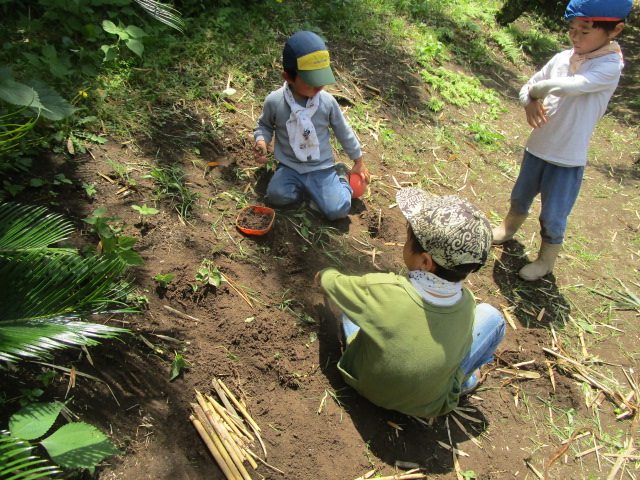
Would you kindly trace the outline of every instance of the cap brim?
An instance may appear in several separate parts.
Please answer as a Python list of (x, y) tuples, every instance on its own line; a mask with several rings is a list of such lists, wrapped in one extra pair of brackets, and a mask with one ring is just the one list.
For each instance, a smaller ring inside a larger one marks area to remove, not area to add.
[(311, 86), (318, 87), (326, 85), (335, 84), (336, 80), (330, 67), (325, 68), (316, 70), (298, 70), (297, 73), (304, 81), (306, 83)]

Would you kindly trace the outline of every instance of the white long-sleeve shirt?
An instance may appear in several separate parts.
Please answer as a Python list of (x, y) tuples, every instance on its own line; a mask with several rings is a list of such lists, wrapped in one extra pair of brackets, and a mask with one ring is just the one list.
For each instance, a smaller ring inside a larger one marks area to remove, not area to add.
[(544, 100), (547, 122), (540, 128), (533, 129), (526, 145), (527, 151), (546, 161), (563, 166), (582, 166), (587, 164), (587, 153), (590, 139), (597, 123), (606, 111), (608, 103), (618, 84), (624, 64), (619, 54), (610, 54), (588, 60), (580, 66), (576, 74), (569, 74), (570, 58), (573, 50), (567, 50), (557, 54), (523, 86), (520, 92), (520, 102), (524, 107), (531, 101), (531, 97)]

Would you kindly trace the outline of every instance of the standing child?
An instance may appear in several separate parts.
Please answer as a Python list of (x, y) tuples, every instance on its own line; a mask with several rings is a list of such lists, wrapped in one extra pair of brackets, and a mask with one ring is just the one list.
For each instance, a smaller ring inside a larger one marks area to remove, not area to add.
[(325, 44), (319, 36), (309, 31), (300, 31), (289, 37), (283, 51), (283, 87), (269, 94), (265, 100), (262, 113), (254, 133), (255, 144), (254, 149), (256, 162), (263, 164), (267, 161), (268, 146), (275, 135), (274, 156), (280, 165), (267, 186), (266, 201), (276, 206), (288, 205), (308, 197), (314, 206), (331, 220), (347, 217), (351, 204), (352, 189), (349, 184), (349, 168), (343, 163), (335, 164), (330, 142), (330, 127), (346, 153), (355, 162), (351, 171), (359, 174), (364, 182), (368, 183), (370, 176), (364, 164), (359, 143), (345, 119), (335, 98), (323, 90), (325, 85), (336, 83), (330, 64), (329, 53)]
[(504, 320), (495, 308), (487, 304), (476, 305), (473, 294), (461, 284), (469, 273), (476, 271), (486, 262), (491, 245), (491, 232), (488, 220), (479, 209), (465, 200), (454, 196), (436, 197), (418, 188), (404, 188), (397, 193), (396, 202), (408, 221), (403, 259), (409, 271), (407, 277), (391, 273), (374, 273), (361, 276), (345, 276), (332, 267), (316, 273), (315, 282), (343, 312), (342, 319), (347, 346), (337, 365), (345, 381), (359, 393), (378, 406), (410, 415), (429, 418), (447, 413), (457, 406), (460, 396), (471, 392), (480, 382), (479, 367), (493, 358), (493, 354), (504, 335)]
[(525, 109), (527, 121), (533, 128), (528, 140), (519, 175), (512, 191), (510, 209), (502, 224), (493, 231), (493, 244), (501, 244), (511, 239), (526, 219), (535, 195), (541, 194), (540, 224), (542, 241), (538, 259), (519, 270), (519, 276), (526, 280), (536, 280), (552, 271), (563, 241), (568, 216), (578, 196), (586, 163), (589, 141), (597, 123), (604, 114), (609, 101), (617, 86), (624, 63), (619, 45), (613, 40), (624, 29), (624, 21), (632, 9), (632, 0), (571, 0), (564, 15), (569, 22), (569, 36), (573, 48), (557, 54), (522, 87), (519, 100)]

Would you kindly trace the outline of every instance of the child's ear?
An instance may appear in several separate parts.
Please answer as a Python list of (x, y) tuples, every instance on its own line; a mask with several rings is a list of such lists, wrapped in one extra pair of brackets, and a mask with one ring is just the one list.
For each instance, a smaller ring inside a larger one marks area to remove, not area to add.
[(610, 40), (611, 40), (620, 34), (624, 28), (625, 24), (624, 22), (619, 22), (616, 26), (608, 35)]
[(420, 256), (422, 260), (422, 264), (420, 268), (423, 271), (434, 272), (436, 268), (435, 263), (432, 257), (429, 253), (425, 252), (424, 252), (420, 254)]
[(289, 75), (286, 71), (283, 71), (281, 74), (282, 78), (288, 83), (293, 83)]

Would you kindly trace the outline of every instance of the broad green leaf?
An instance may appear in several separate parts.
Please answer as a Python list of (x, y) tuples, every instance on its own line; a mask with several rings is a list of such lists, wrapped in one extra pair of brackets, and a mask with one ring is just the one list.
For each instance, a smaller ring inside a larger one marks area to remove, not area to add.
[(118, 237), (118, 246), (124, 249), (129, 249), (134, 246), (137, 241), (137, 239), (129, 236), (122, 235)]
[(52, 61), (57, 61), (58, 55), (56, 50), (54, 46), (50, 44), (47, 44), (42, 47), (42, 53), (43, 57), (47, 60), (47, 64), (48, 63)]
[(175, 358), (171, 365), (170, 370), (170, 381), (174, 379), (179, 375), (182, 368), (190, 368), (190, 363), (186, 362), (181, 354), (176, 353)]
[(62, 78), (67, 75), (70, 75), (74, 71), (62, 63), (55, 61), (48, 62), (49, 68), (52, 74), (58, 78)]
[(32, 88), (27, 85), (7, 79), (0, 79), (0, 99), (12, 104), (22, 106), (28, 106), (36, 108), (42, 108), (37, 92)]
[(104, 20), (102, 23), (102, 28), (108, 33), (115, 34), (119, 34), (120, 30), (114, 23), (108, 20)]
[(12, 415), (9, 421), (9, 427), (11, 436), (27, 440), (33, 440), (41, 437), (46, 434), (54, 423), (63, 407), (63, 403), (36, 403), (28, 405)]
[(104, 61), (111, 61), (118, 57), (118, 50), (115, 46), (102, 45), (101, 48), (105, 55)]
[(126, 27), (126, 31), (131, 37), (139, 39), (144, 37), (148, 35), (140, 28), (134, 25), (128, 25), (130, 26)]
[[(42, 106), (41, 115), (48, 119), (55, 121), (71, 116), (76, 110), (68, 101), (64, 99), (54, 90), (49, 85), (37, 80), (32, 80), (25, 82), (37, 92)], [(62, 66), (65, 70), (68, 67)]]
[(81, 422), (75, 422), (63, 426), (41, 442), (46, 449), (53, 461), (66, 468), (90, 468), (96, 465), (106, 457), (120, 453), (108, 438), (95, 427)]
[(142, 57), (144, 50), (144, 46), (142, 42), (136, 39), (130, 38), (132, 39), (128, 39), (126, 43), (127, 47), (140, 57)]
[(118, 252), (118, 256), (129, 266), (134, 266), (143, 265), (144, 261), (139, 254), (132, 250), (125, 250), (121, 252)]

